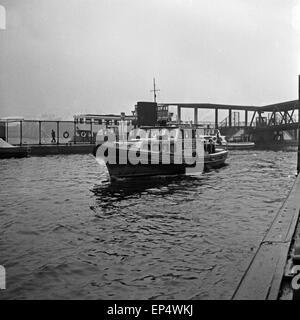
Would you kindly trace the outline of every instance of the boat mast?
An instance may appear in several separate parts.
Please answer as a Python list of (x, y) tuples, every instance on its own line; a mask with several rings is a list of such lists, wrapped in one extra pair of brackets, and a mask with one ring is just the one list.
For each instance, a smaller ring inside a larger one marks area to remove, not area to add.
[(154, 100), (155, 104), (157, 101), (157, 97), (156, 92), (159, 92), (160, 90), (161, 89), (156, 89), (156, 85), (155, 78), (153, 78), (153, 85), (154, 89), (150, 91), (154, 93)]

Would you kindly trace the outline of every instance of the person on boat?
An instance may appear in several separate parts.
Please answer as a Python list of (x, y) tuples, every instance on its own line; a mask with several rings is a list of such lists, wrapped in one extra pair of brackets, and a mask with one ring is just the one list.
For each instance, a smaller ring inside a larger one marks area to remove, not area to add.
[(56, 143), (56, 135), (54, 130), (52, 128), (51, 134), (52, 138), (51, 143)]
[(217, 130), (217, 135), (216, 133), (217, 140), (217, 144), (221, 145), (222, 143), (222, 139), (220, 135), (220, 132), (221, 131)]
[(212, 139), (210, 137), (208, 147), (208, 153), (210, 154), (215, 153), (215, 145)]
[(215, 144), (212, 140), (212, 153), (214, 154), (216, 151)]

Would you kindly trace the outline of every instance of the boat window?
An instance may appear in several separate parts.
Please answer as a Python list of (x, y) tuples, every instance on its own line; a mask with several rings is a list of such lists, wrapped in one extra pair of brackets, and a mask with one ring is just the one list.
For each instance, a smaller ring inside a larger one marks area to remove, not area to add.
[(173, 139), (181, 139), (182, 137), (181, 131), (178, 129), (171, 129), (170, 132), (170, 138)]
[(162, 144), (162, 151), (165, 152), (169, 152), (169, 144)]
[(184, 137), (187, 138), (192, 138), (192, 130), (188, 129), (187, 129), (185, 130), (184, 131)]
[(152, 144), (152, 149), (151, 147), (152, 151), (159, 151), (159, 144)]
[(147, 132), (145, 130), (141, 129), (134, 129), (129, 132), (128, 140), (144, 139), (147, 138)]
[(149, 136), (151, 138), (155, 138), (159, 136), (159, 130), (152, 129), (151, 131), (150, 129)]

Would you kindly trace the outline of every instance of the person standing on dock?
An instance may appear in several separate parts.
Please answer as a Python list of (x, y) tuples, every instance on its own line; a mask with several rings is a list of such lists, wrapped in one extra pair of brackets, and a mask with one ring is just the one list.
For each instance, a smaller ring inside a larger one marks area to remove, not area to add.
[(56, 135), (54, 130), (52, 129), (51, 135), (52, 137), (51, 143), (56, 143)]

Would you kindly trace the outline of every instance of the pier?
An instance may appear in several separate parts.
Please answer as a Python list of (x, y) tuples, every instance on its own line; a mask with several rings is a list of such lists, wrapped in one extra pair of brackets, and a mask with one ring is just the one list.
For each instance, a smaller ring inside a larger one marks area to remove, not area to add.
[[(300, 285), (298, 281), (300, 269), (300, 224), (299, 220), (300, 208), (299, 194), (300, 196), (300, 136), (298, 142), (297, 177), (285, 201), (275, 217), (267, 233), (261, 242), (255, 254), (232, 297), (235, 300), (300, 300)], [(290, 125), (295, 129), (298, 124), (298, 134), (300, 134), (299, 126), (300, 120), (300, 77), (299, 75), (298, 85), (299, 87), (298, 92), (299, 100), (282, 106), (286, 108), (284, 119), (290, 123), (281, 123), (284, 128)], [(298, 122), (290, 122), (291, 116), (288, 112), (289, 106), (294, 105), (293, 113), (298, 106)], [(272, 106), (273, 110), (276, 106)]]
[(300, 190), (300, 176), (298, 176), (287, 198), (275, 218), (270, 228), (260, 244), (250, 264), (240, 282), (232, 298), (235, 300), (265, 300), (292, 299), (299, 298), (291, 286), (291, 281), (295, 275), (292, 271), (294, 265), (292, 257), (294, 255), (295, 249), (299, 247), (298, 241), (296, 241), (300, 236), (299, 214), (300, 208), (299, 198)]
[[(109, 126), (117, 126), (123, 115), (95, 115), (87, 114), (85, 115), (75, 115), (73, 121), (47, 120), (29, 120), (14, 118), (10, 118), (0, 119), (0, 138), (7, 143), (14, 146), (16, 156), (39, 156), (59, 154), (85, 154), (92, 153), (94, 146), (97, 133), (100, 129)], [(14, 156), (14, 152), (5, 152), (4, 148), (0, 148), (0, 158), (8, 158)], [(124, 116), (125, 121), (130, 125), (135, 117), (132, 116)]]
[(87, 154), (92, 153), (94, 145), (92, 144), (69, 144), (63, 145), (61, 144), (57, 145), (53, 144), (55, 145), (40, 145), (42, 146), (34, 145), (18, 147), (21, 151), (26, 151), (28, 156), (44, 156), (48, 155), (69, 154)]

